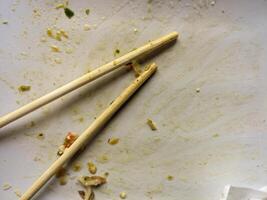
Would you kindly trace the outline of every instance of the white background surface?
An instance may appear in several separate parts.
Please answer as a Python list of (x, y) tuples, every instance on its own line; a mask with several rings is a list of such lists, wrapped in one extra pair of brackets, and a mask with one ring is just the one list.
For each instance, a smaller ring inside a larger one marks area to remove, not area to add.
[[(267, 1), (261, 0), (233, 0), (217, 1), (213, 7), (208, 0), (182, 1), (144, 1), (110, 0), (70, 1), (69, 6), (76, 13), (72, 19), (68, 19), (61, 10), (55, 10), (55, 1), (10, 1), (0, 0), (0, 21), (8, 21), (7, 25), (0, 23), (0, 115), (3, 115), (58, 87), (96, 67), (113, 59), (114, 49), (119, 48), (123, 54), (151, 40), (173, 31), (180, 32), (180, 40), (171, 48), (149, 61), (155, 61), (159, 67), (159, 71), (118, 114), (77, 159), (84, 166), (79, 173), (69, 170), (71, 180), (64, 186), (60, 186), (54, 178), (36, 198), (41, 200), (58, 199), (67, 200), (80, 199), (76, 191), (82, 187), (77, 184), (76, 177), (88, 174), (86, 164), (91, 159), (97, 164), (99, 175), (109, 171), (108, 183), (96, 190), (96, 199), (118, 199), (119, 192), (126, 191), (129, 199), (157, 199), (210, 200), (219, 199), (225, 184), (259, 187), (267, 184), (266, 89), (267, 60), (266, 56), (267, 36)], [(133, 73), (120, 70), (76, 91), (1, 129), (0, 134), (0, 184), (9, 183), (13, 188), (7, 191), (0, 190), (0, 198), (4, 200), (17, 199), (14, 190), (25, 191), (33, 182), (56, 158), (57, 149), (68, 131), (81, 133), (134, 78)], [(69, 39), (59, 42), (50, 38), (45, 42), (40, 41), (42, 37), (46, 37), (46, 28), (55, 26), (65, 30), (69, 35)], [(152, 132), (146, 124), (147, 117), (153, 119), (158, 127), (158, 131)], [(119, 144), (113, 146), (107, 145), (107, 139), (113, 136), (121, 138)], [(30, 92), (20, 93), (17, 89), (21, 84), (32, 86)], [(52, 53), (49, 47), (54, 44), (62, 49), (62, 53)], [(109, 158), (105, 164), (97, 161), (103, 154)], [(39, 140), (35, 137), (41, 131), (45, 136), (45, 140)], [(83, 27), (85, 23), (93, 27), (88, 31), (84, 31)], [(165, 178), (171, 174), (175, 180), (169, 181)], [(83, 10), (87, 8), (91, 9), (88, 17)], [(74, 51), (70, 55), (65, 52), (69, 47)], [(56, 64), (55, 59), (62, 59), (62, 64)], [(34, 127), (28, 126), (32, 120), (36, 123)], [(196, 93), (196, 88), (200, 88), (200, 93)], [(84, 122), (78, 121), (83, 116)], [(37, 14), (32, 11), (37, 9)]]

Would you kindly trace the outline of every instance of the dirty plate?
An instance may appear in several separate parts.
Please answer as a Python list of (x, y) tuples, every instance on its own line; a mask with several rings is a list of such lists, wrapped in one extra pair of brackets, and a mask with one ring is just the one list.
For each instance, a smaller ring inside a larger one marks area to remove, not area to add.
[[(267, 1), (262, 0), (252, 1), (248, 0), (222, 1), (199, 0), (163, 1), (156, 0), (142, 1), (114, 0), (69, 1), (68, 7), (74, 12), (66, 16), (63, 8), (56, 8), (62, 1), (8, 1), (0, 0), (0, 112), (1, 116), (111, 60), (151, 40), (173, 31), (178, 31), (181, 35), (178, 43), (146, 62), (156, 62), (159, 67), (157, 74), (141, 89), (72, 163), (79, 163), (81, 170), (69, 165), (66, 184), (62, 186), (56, 178), (51, 180), (35, 198), (42, 200), (56, 199), (61, 200), (80, 199), (77, 191), (83, 189), (77, 180), (81, 176), (88, 176), (87, 162), (92, 161), (97, 167), (96, 175), (103, 175), (108, 171), (107, 183), (95, 189), (96, 199), (119, 199), (121, 191), (130, 200), (145, 199), (181, 199), (185, 200), (200, 199), (212, 200), (219, 199), (225, 185), (229, 184), (259, 188), (267, 184), (266, 172), (267, 166), (266, 104), (267, 86), (266, 76), (267, 70), (266, 50), (267, 42)], [(12, 123), (0, 130), (0, 199), (12, 200), (27, 189), (50, 165), (57, 157), (58, 148), (69, 131), (80, 134), (134, 78), (134, 74), (122, 68)], [(67, 35), (49, 37), (48, 28), (55, 34), (62, 29)], [(147, 119), (151, 119), (158, 129), (153, 132), (147, 124)], [(113, 146), (107, 141), (111, 138), (120, 138)], [(30, 86), (27, 91), (18, 91), (21, 85)]]

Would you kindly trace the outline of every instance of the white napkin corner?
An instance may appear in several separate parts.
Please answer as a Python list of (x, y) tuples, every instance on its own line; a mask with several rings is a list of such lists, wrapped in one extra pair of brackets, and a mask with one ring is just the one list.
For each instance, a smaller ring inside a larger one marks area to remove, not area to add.
[(243, 187), (239, 187), (228, 185), (226, 185), (224, 189), (224, 191), (222, 195), (221, 200), (267, 200), (267, 186), (263, 187), (260, 189), (255, 189)]

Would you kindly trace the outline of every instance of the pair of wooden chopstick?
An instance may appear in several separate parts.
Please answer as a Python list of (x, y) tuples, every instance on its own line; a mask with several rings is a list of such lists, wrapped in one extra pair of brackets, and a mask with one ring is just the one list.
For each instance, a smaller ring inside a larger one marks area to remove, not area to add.
[[(60, 97), (100, 77), (118, 68), (124, 64), (126, 64), (144, 54), (148, 54), (157, 49), (170, 43), (171, 42), (176, 40), (178, 36), (178, 33), (174, 32), (169, 34), (151, 42), (117, 59), (100, 67), (93, 71), (75, 80), (28, 104), (0, 118), (0, 128), (15, 120)], [(151, 64), (142, 74), (131, 83), (129, 87), (125, 89), (99, 117), (85, 130), (71, 146), (64, 151), (64, 154), (55, 161), (33, 184), (22, 196), (19, 200), (27, 200), (31, 199), (46, 182), (82, 147), (95, 136), (97, 132), (119, 109), (135, 92), (156, 70), (157, 68), (155, 64)]]

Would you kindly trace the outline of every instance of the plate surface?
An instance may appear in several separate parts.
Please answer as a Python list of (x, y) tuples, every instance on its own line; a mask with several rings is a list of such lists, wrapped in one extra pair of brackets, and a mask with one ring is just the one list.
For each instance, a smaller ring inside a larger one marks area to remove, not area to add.
[[(225, 185), (230, 184), (257, 188), (267, 185), (266, 171), (267, 167), (267, 126), (266, 122), (267, 72), (267, 23), (267, 1), (263, 0), (226, 0), (222, 1), (196, 0), (167, 1), (151, 0), (147, 1), (113, 0), (70, 1), (69, 6), (75, 13), (74, 18), (68, 19), (62, 9), (54, 9), (61, 1), (8, 1), (0, 0), (0, 112), (1, 116), (109, 61), (151, 40), (173, 31), (179, 31), (180, 40), (173, 46), (147, 62), (156, 62), (160, 68), (156, 74), (128, 103), (110, 122), (75, 161), (82, 164), (81, 172), (73, 172), (70, 165), (68, 183), (61, 187), (55, 178), (34, 199), (47, 200), (51, 199), (64, 200), (79, 199), (77, 191), (83, 188), (77, 182), (77, 177), (88, 174), (86, 163), (91, 160), (96, 163), (99, 175), (109, 172), (108, 183), (96, 189), (96, 199), (119, 199), (119, 192), (125, 191), (129, 199), (157, 199), (210, 200), (219, 199)], [(55, 160), (58, 147), (62, 143), (67, 132), (72, 131), (80, 134), (134, 78), (133, 74), (122, 68), (12, 123), (0, 130), (0, 185), (7, 183), (13, 187), (8, 190), (0, 190), (0, 199), (9, 200), (17, 199), (15, 191), (24, 192), (42, 172)], [(70, 38), (59, 41), (47, 36), (46, 31), (48, 27), (54, 30), (64, 29)], [(151, 131), (145, 122), (150, 117), (157, 125), (158, 131)], [(111, 137), (120, 137), (118, 145), (111, 146), (106, 141)], [(30, 85), (32, 90), (25, 92), (18, 92), (19, 85)], [(50, 45), (58, 46), (61, 52), (57, 53), (51, 51)], [(37, 139), (38, 132), (44, 134), (44, 140)], [(104, 155), (109, 159), (104, 163), (101, 159)], [(113, 55), (116, 49), (120, 50), (119, 55)], [(89, 15), (84, 12), (87, 8), (91, 9)], [(173, 176), (173, 180), (168, 180), (167, 176)], [(84, 30), (89, 25), (90, 30)]]

